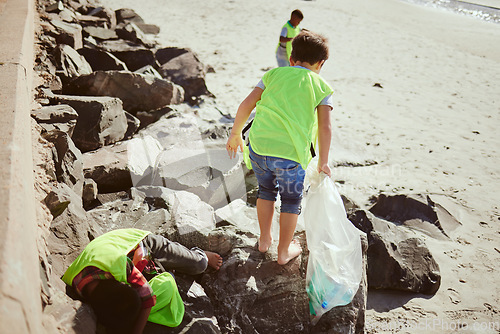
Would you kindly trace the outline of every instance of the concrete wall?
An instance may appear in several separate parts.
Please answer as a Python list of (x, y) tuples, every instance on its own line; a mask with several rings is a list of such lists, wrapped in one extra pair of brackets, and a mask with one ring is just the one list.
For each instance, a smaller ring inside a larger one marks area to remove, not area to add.
[(43, 333), (40, 291), (40, 272), (36, 241), (37, 225), (35, 214), (35, 207), (33, 183), (33, 167), (31, 147), (31, 131), (30, 108), (32, 101), (32, 87), (34, 43), (34, 0), (0, 0), (0, 212), (0, 333)]

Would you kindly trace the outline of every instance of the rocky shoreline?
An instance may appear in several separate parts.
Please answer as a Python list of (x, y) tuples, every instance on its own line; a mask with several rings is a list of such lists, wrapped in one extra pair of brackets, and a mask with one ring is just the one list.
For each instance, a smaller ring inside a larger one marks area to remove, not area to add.
[[(146, 23), (131, 9), (109, 10), (94, 0), (73, 0), (53, 2), (40, 0), (37, 5), (40, 16), (36, 62), (36, 108), (32, 111), (35, 184), (38, 207), (37, 217), (40, 234), (38, 249), (43, 277), (41, 293), (47, 328), (55, 328), (62, 333), (91, 333), (101, 331), (89, 307), (67, 295), (60, 276), (88, 242), (106, 231), (123, 227), (136, 227), (152, 231), (189, 246), (197, 246), (220, 253), (224, 258), (224, 264), (218, 272), (208, 272), (200, 277), (176, 277), (186, 308), (185, 318), (178, 328), (167, 328), (148, 323), (145, 333), (364, 333), (368, 287), (431, 295), (439, 289), (441, 278), (439, 267), (419, 233), (447, 241), (450, 233), (461, 224), (446, 208), (448, 201), (442, 196), (426, 194), (377, 196), (370, 208), (363, 208), (344, 197), (350, 221), (368, 236), (362, 242), (365, 256), (366, 274), (354, 299), (349, 305), (336, 308), (324, 315), (316, 326), (311, 326), (305, 284), (306, 252), (284, 267), (277, 265), (275, 247), (265, 256), (257, 251), (258, 226), (255, 207), (255, 178), (240, 162), (230, 161), (225, 154), (224, 144), (232, 118), (217, 108), (217, 99), (208, 91), (204, 80), (211, 67), (201, 63), (193, 51), (185, 48), (160, 46), (153, 39), (159, 28)], [(298, 228), (297, 235), (306, 250), (304, 229)]]

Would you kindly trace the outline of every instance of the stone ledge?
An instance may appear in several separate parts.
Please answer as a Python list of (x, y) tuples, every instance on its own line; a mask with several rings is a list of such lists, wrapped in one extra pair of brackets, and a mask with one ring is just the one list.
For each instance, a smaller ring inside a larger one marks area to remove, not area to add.
[(31, 129), (30, 108), (32, 101), (33, 52), (34, 46), (34, 0), (1, 0), (0, 17), (0, 174), (1, 181), (0, 195), (0, 333), (43, 333), (40, 293), (40, 282), (39, 263), (36, 239), (37, 231), (33, 183), (33, 166), (31, 146)]

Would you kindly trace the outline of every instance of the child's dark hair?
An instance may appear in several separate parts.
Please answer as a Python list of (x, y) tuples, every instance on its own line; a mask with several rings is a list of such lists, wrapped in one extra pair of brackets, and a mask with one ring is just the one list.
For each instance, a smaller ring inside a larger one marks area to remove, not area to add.
[(329, 55), (328, 40), (323, 36), (319, 34), (309, 31), (303, 30), (292, 40), (292, 49), (291, 58), (296, 61), (306, 62), (312, 65), (320, 61), (328, 59)]
[(106, 279), (99, 282), (95, 288), (87, 299), (93, 309), (99, 323), (110, 329), (117, 330), (123, 329), (125, 331), (130, 329), (137, 317), (141, 306), (141, 301), (137, 292), (131, 287), (125, 284), (112, 279)]
[(291, 16), (295, 16), (301, 19), (301, 21), (304, 17), (303, 13), (298, 9), (294, 9), (296, 10), (292, 11)]

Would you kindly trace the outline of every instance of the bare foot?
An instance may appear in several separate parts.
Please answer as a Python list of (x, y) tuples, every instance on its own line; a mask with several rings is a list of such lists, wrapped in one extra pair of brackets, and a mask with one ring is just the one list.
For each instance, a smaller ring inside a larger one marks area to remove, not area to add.
[(204, 252), (206, 253), (208, 260), (208, 265), (216, 270), (219, 270), (222, 265), (223, 261), (221, 256), (218, 254), (213, 252), (207, 251)]
[(277, 259), (278, 264), (283, 265), (287, 264), (289, 261), (301, 254), (302, 250), (302, 248), (299, 242), (300, 241), (298, 241), (294, 239), (290, 244), (285, 254), (279, 254), (279, 251), (278, 254), (278, 261)]
[(261, 236), (259, 238), (259, 247), (258, 245), (259, 251), (264, 253), (267, 252), (270, 247), (272, 243), (272, 237), (270, 237), (267, 239), (266, 239)]

